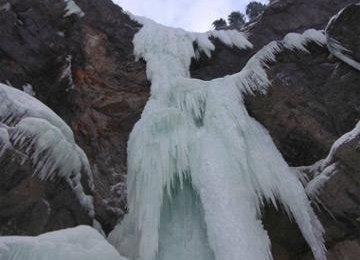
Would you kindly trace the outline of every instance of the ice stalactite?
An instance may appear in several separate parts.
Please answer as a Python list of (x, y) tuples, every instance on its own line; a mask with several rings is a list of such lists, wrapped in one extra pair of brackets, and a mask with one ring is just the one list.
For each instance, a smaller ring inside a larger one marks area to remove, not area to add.
[(312, 209), (300, 180), (288, 166), (274, 144), (267, 131), (247, 113), (243, 100), (243, 93), (261, 92), (265, 93), (270, 83), (266, 73), (267, 62), (275, 60), (275, 55), (283, 49), (306, 51), (305, 45), (310, 41), (321, 45), (325, 43), (325, 37), (322, 31), (309, 30), (302, 34), (289, 34), (282, 42), (272, 42), (254, 55), (240, 73), (209, 81), (191, 79), (189, 69), (192, 58), (197, 58), (200, 51), (211, 57), (214, 46), (208, 37), (216, 37), (226, 45), (239, 48), (251, 48), (251, 44), (242, 33), (235, 31), (223, 31), (200, 34), (166, 27), (144, 18), (134, 18), (144, 26), (134, 38), (135, 54), (147, 62), (147, 76), (152, 82), (151, 95), (140, 120), (135, 126), (128, 143), (128, 193), (129, 213), (110, 235), (109, 240), (122, 254), (134, 260), (166, 260), (170, 259), (227, 260), (272, 259), (269, 238), (261, 223), (261, 210), (265, 201), (284, 208), (289, 215), (295, 219), (317, 260), (325, 260), (325, 249), (323, 243), (323, 229)]
[(73, 189), (81, 204), (87, 209), (90, 216), (94, 216), (94, 210), (91, 196), (85, 195), (81, 181), (81, 173), (86, 174), (89, 187), (93, 188), (92, 174), (87, 157), (81, 148), (76, 145), (72, 131), (66, 123), (49, 108), (33, 97), (21, 91), (5, 85), (0, 84), (0, 160), (2, 154), (9, 146), (13, 146), (26, 154), (31, 160), (34, 171), (34, 175), (43, 180), (51, 180), (55, 178), (62, 178), (66, 180)]

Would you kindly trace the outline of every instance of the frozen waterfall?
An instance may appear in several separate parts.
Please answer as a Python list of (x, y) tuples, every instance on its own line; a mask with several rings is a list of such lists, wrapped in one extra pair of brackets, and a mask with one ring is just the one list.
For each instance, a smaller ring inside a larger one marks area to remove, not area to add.
[(230, 47), (247, 48), (253, 47), (244, 34), (233, 30), (202, 33), (192, 33), (163, 26), (145, 18), (132, 17), (144, 25), (134, 38), (135, 55), (147, 61), (147, 76), (152, 83), (151, 95), (140, 120), (133, 129), (128, 144), (128, 193), (129, 213), (110, 235), (109, 240), (121, 254), (133, 260), (212, 260), (267, 260), (272, 259), (270, 240), (261, 220), (261, 209), (265, 202), (284, 208), (290, 217), (294, 218), (317, 260), (326, 259), (323, 241), (323, 228), (313, 211), (307, 196), (299, 179), (288, 166), (274, 144), (266, 129), (249, 115), (243, 102), (243, 94), (255, 91), (265, 92), (270, 83), (265, 72), (266, 62), (275, 60), (275, 55), (283, 49), (306, 51), (305, 45), (309, 42), (324, 44), (325, 37), (322, 31), (309, 30), (302, 34), (289, 34), (283, 41), (270, 43), (252, 57), (244, 68), (239, 73), (210, 81), (191, 79), (189, 69), (192, 58), (198, 58), (201, 51), (209, 57), (215, 48), (209, 37), (215, 37)]

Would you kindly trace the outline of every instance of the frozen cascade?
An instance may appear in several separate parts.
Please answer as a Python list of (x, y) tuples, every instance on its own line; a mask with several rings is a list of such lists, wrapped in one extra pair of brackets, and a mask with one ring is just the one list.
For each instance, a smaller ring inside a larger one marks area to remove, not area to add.
[(128, 193), (129, 212), (122, 222), (110, 233), (109, 240), (121, 254), (133, 260), (163, 260), (176, 259), (181, 260), (202, 259), (227, 260), (272, 259), (269, 238), (261, 223), (261, 209), (265, 201), (280, 205), (298, 224), (317, 260), (326, 260), (323, 242), (323, 228), (313, 211), (300, 180), (288, 166), (275, 146), (268, 132), (248, 114), (244, 104), (242, 93), (265, 92), (270, 83), (265, 72), (267, 61), (275, 61), (275, 55), (283, 49), (306, 51), (305, 45), (310, 42), (324, 45), (325, 37), (322, 31), (309, 30), (302, 34), (289, 34), (282, 42), (272, 42), (254, 55), (240, 73), (209, 81), (191, 79), (189, 69), (192, 58), (197, 58), (200, 51), (210, 56), (215, 47), (208, 37), (216, 37), (226, 45), (241, 48), (252, 47), (244, 34), (234, 31), (223, 31), (203, 33), (192, 33), (163, 26), (145, 18), (132, 17), (144, 25), (134, 38), (135, 55), (147, 61), (147, 76), (152, 82), (150, 98), (139, 121), (131, 133), (128, 145)]

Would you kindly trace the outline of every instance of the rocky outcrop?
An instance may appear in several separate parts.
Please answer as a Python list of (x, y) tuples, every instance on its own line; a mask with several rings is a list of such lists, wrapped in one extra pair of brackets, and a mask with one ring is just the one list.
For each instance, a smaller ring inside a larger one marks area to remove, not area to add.
[(37, 235), (52, 230), (57, 230), (82, 224), (92, 225), (92, 219), (87, 211), (76, 197), (77, 196), (72, 187), (64, 179), (58, 179), (51, 181), (43, 181), (33, 175), (34, 170), (30, 158), (21, 151), (15, 147), (11, 146), (6, 148), (1, 155), (0, 166), (1, 171), (0, 194), (0, 235)]
[[(133, 21), (109, 0), (75, 0), (85, 15), (81, 17), (76, 14), (66, 16), (64, 1), (46, 0), (0, 0), (0, 82), (7, 82), (20, 90), (25, 84), (31, 84), (37, 98), (44, 102), (72, 126), (78, 143), (88, 155), (94, 176), (95, 186), (94, 196), (96, 216), (106, 231), (110, 231), (120, 216), (126, 211), (125, 187), (126, 169), (126, 143), (132, 127), (139, 118), (149, 94), (149, 84), (146, 78), (144, 61), (134, 62), (132, 40), (140, 25)], [(247, 96), (246, 101), (249, 112), (268, 129), (277, 146), (290, 165), (295, 167), (313, 164), (326, 157), (333, 143), (345, 133), (353, 129), (360, 118), (360, 103), (359, 94), (360, 73), (323, 47), (314, 44), (307, 46), (309, 53), (287, 51), (278, 55), (277, 62), (270, 64), (268, 71), (272, 86), (266, 95)], [(89, 219), (83, 215), (68, 189), (62, 182), (49, 182), (45, 184), (32, 177), (31, 165), (16, 151), (9, 152), (6, 160), (1, 162), (0, 175), (8, 181), (0, 182), (0, 233), (5, 234), (33, 234), (79, 224), (89, 224)], [(215, 41), (217, 48), (210, 59), (202, 56), (200, 60), (192, 62), (191, 73), (193, 77), (208, 80), (240, 71), (252, 55), (268, 42), (281, 39), (289, 32), (301, 32), (309, 28), (324, 29), (331, 17), (348, 4), (358, 2), (354, 0), (279, 0), (272, 3), (258, 20), (246, 28), (255, 49), (248, 51), (226, 47)], [(330, 259), (355, 259), (359, 249), (359, 198), (358, 183), (360, 179), (358, 146), (359, 140), (355, 139), (340, 147), (336, 155), (339, 171), (325, 185), (319, 197), (321, 203), (319, 211), (327, 232), (326, 240)], [(272, 239), (275, 259), (311, 259), (307, 247), (296, 227), (274, 210), (270, 209), (265, 212), (265, 225)], [(338, 16), (327, 29), (327, 36), (334, 39), (350, 52), (345, 53), (355, 61), (359, 61), (359, 46), (358, 41), (359, 5), (351, 5)], [(56, 209), (49, 213), (49, 207)]]

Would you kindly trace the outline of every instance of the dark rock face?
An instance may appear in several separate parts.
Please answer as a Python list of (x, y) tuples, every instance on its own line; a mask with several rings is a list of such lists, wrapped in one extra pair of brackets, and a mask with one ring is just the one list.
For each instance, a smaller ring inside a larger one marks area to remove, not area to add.
[[(140, 115), (149, 95), (149, 83), (146, 78), (144, 62), (134, 62), (132, 40), (140, 27), (109, 0), (75, 0), (86, 16), (80, 18), (75, 15), (64, 17), (65, 3), (61, 0), (0, 0), (0, 82), (8, 82), (18, 89), (27, 83), (32, 85), (37, 97), (49, 106), (72, 126), (79, 144), (88, 155), (95, 179), (95, 190), (94, 194), (96, 217), (106, 231), (110, 231), (118, 218), (126, 209), (125, 191), (126, 159), (126, 144), (130, 131)], [(310, 53), (284, 52), (278, 55), (277, 62), (270, 64), (268, 72), (272, 85), (266, 95), (246, 96), (246, 103), (250, 114), (266, 127), (286, 160), (292, 166), (310, 165), (326, 157), (332, 144), (342, 135), (352, 129), (360, 118), (360, 73), (331, 54), (326, 47), (308, 45)], [(32, 169), (28, 163), (20, 164), (21, 154), (13, 151), (7, 156), (15, 159), (2, 161), (0, 167), (1, 180), (0, 187), (0, 234), (34, 234), (79, 224), (89, 224), (89, 220), (79, 209), (64, 182), (43, 183), (32, 177)], [(273, 2), (256, 23), (246, 27), (255, 49), (242, 51), (222, 46), (219, 42), (215, 42), (217, 47), (211, 60), (204, 57), (192, 64), (191, 73), (193, 77), (207, 80), (240, 71), (252, 55), (268, 42), (281, 39), (289, 32), (301, 32), (309, 28), (324, 29), (331, 17), (348, 4), (358, 2), (354, 0), (281, 0)], [(360, 194), (358, 190), (360, 177), (358, 139), (354, 140), (339, 148), (336, 155), (339, 165), (339, 171), (325, 186), (320, 196), (322, 203), (319, 213), (327, 232), (326, 240), (330, 259), (356, 259), (359, 254), (359, 216)], [(283, 214), (270, 209), (265, 212), (265, 225), (272, 239), (274, 258), (279, 260), (302, 259), (312, 259), (306, 244), (295, 225), (291, 224)], [(335, 38), (351, 51), (355, 60), (359, 60), (358, 30), (359, 18), (358, 6), (352, 5), (328, 29), (328, 34)]]
[(0, 162), (1, 175), (0, 192), (0, 235), (37, 235), (46, 232), (84, 224), (92, 225), (92, 219), (87, 212), (76, 198), (75, 192), (65, 180), (58, 180), (49, 182), (45, 182), (33, 176), (33, 170), (29, 158), (19, 150), (13, 147), (8, 147), (5, 151)]

